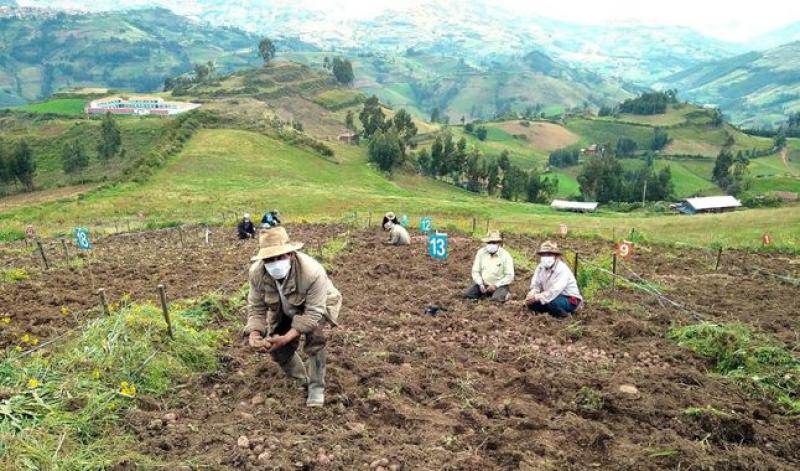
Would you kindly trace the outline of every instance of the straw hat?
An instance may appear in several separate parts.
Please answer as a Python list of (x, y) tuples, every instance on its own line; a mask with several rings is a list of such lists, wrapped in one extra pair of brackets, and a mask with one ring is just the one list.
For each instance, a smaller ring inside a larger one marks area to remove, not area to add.
[(250, 217), (251, 217), (249, 213), (244, 213), (243, 218), (246, 219), (250, 219)]
[(561, 255), (562, 253), (557, 244), (554, 242), (547, 240), (542, 243), (536, 254), (554, 254)]
[(297, 251), (303, 247), (303, 243), (290, 242), (289, 237), (286, 231), (283, 227), (277, 227), (271, 229), (265, 230), (260, 233), (259, 240), (259, 251), (257, 255), (251, 258), (251, 261), (255, 261), (275, 257)]
[(396, 218), (395, 214), (394, 213), (390, 211), (385, 214), (385, 218), (391, 220), (395, 220)]
[(499, 243), (503, 242), (503, 239), (499, 231), (490, 231), (485, 238), (482, 239), (482, 242), (487, 243)]

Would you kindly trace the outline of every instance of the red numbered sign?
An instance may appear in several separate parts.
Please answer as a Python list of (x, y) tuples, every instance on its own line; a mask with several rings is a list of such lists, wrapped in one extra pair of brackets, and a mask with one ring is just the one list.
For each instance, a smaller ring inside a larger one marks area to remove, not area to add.
[(771, 237), (769, 234), (765, 233), (762, 237), (762, 242), (764, 246), (768, 246), (771, 245), (772, 241)]
[(628, 241), (623, 241), (618, 243), (616, 247), (616, 255), (622, 258), (625, 258), (629, 256), (633, 253), (634, 246), (632, 242)]
[(34, 238), (35, 236), (35, 230), (33, 225), (32, 224), (28, 224), (26, 228), (26, 236), (29, 238)]
[(560, 233), (562, 237), (567, 235), (568, 230), (568, 226), (565, 224), (560, 224)]

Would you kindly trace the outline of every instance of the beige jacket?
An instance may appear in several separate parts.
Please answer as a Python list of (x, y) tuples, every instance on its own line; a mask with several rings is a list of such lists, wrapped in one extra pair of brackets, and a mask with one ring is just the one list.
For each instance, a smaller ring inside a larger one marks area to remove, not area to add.
[(472, 273), (472, 278), (475, 284), (484, 286), (493, 285), (497, 287), (510, 285), (514, 280), (514, 263), (510, 254), (500, 246), (496, 254), (490, 254), (484, 246), (477, 253), (473, 264)]
[(277, 326), (279, 319), (288, 312), (298, 313), (292, 316), (292, 327), (303, 333), (307, 333), (324, 324), (326, 320), (336, 326), (342, 302), (342, 295), (333, 285), (321, 264), (308, 255), (298, 252), (292, 256), (292, 265), (291, 270), (283, 286), (283, 295), (290, 305), (287, 309), (283, 309), (277, 284), (266, 271), (262, 260), (254, 262), (250, 267), (249, 276), (250, 289), (248, 297), (248, 317), (245, 334), (258, 330), (264, 335), (270, 335)]
[(393, 245), (410, 245), (410, 236), (408, 232), (405, 228), (398, 224), (394, 224), (389, 233), (390, 238), (389, 243)]

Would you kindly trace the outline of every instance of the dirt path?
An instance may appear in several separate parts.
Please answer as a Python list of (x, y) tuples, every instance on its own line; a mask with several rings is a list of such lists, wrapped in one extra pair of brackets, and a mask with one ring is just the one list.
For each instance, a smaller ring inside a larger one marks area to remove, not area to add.
[(45, 190), (28, 193), (21, 193), (5, 197), (0, 197), (0, 213), (14, 209), (19, 207), (45, 203), (56, 200), (76, 197), (98, 186), (97, 184), (86, 184), (82, 185), (72, 186), (49, 190)]
[[(250, 353), (239, 336), (225, 351), (225, 370), (199, 379), (183, 388), (176, 403), (160, 404), (142, 398), (142, 409), (128, 416), (128, 428), (151, 454), (173, 460), (190, 460), (213, 469), (459, 470), (622, 469), (796, 469), (800, 463), (800, 437), (796, 434), (797, 420), (777, 413), (775, 406), (749, 397), (736, 385), (707, 374), (710, 364), (665, 339), (664, 332), (682, 316), (638, 291), (610, 290), (586, 306), (577, 325), (525, 313), (515, 301), (502, 306), (464, 301), (459, 294), (467, 285), (476, 242), (454, 238), (449, 259), (439, 263), (427, 258), (423, 244), (397, 248), (382, 246), (383, 234), (356, 233), (331, 276), (345, 298), (340, 327), (330, 331), (327, 403), (325, 409), (305, 409), (303, 393), (290, 387), (279, 370), (265, 355)], [(715, 275), (704, 253), (641, 247), (628, 265), (648, 278), (669, 285), (669, 293), (724, 321), (736, 319), (771, 330), (796, 329), (795, 306), (786, 301), (800, 296), (800, 290), (761, 278), (745, 279), (734, 252), (728, 255), (721, 272)], [(567, 243), (587, 256), (609, 248), (604, 244), (576, 239)], [(710, 406), (726, 413), (719, 418), (686, 414), (687, 408)], [(796, 270), (797, 258), (774, 257), (773, 270)], [(531, 274), (520, 270), (512, 292), (520, 300)], [(513, 237), (509, 243), (529, 254), (539, 241)], [(449, 309), (435, 317), (421, 315), (428, 303), (442, 304)], [(177, 421), (167, 426), (157, 420), (169, 411), (177, 414)], [(236, 445), (241, 435), (249, 439), (246, 447)], [(750, 263), (768, 262), (755, 256)]]

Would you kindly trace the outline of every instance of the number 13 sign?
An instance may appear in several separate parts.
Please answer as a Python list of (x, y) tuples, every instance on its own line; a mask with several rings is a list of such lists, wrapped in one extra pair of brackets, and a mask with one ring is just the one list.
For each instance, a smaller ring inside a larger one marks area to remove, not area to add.
[(446, 259), (448, 255), (448, 238), (447, 234), (437, 233), (428, 236), (428, 253), (433, 259), (440, 260)]

